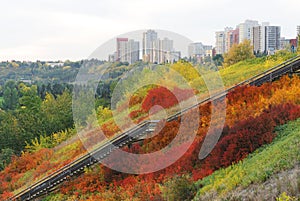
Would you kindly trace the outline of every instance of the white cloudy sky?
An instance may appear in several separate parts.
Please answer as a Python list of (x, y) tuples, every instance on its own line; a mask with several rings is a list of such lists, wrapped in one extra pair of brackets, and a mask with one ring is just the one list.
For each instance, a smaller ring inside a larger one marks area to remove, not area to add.
[(282, 25), (282, 35), (288, 38), (296, 38), (296, 26), (300, 24), (300, 17), (299, 13), (300, 5), (300, 0), (25, 0), (0, 0), (0, 60), (62, 60), (69, 59), (74, 60), (87, 58), (98, 46), (115, 36), (129, 31), (152, 28), (172, 31), (183, 35), (194, 41), (200, 41), (206, 44), (214, 45), (214, 32), (228, 26), (234, 27), (239, 23), (247, 19), (253, 19), (261, 22), (269, 21), (272, 25)]

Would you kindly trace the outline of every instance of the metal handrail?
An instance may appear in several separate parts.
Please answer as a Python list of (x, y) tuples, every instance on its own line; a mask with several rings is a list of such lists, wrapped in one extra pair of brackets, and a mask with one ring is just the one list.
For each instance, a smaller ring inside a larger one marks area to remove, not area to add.
[[(231, 91), (236, 88), (243, 85), (248, 84), (257, 80), (263, 76), (268, 75), (277, 70), (287, 66), (300, 59), (300, 55), (297, 55), (297, 56), (290, 59), (265, 71), (254, 76), (231, 87), (219, 93), (214, 94), (211, 96), (201, 101), (196, 104), (186, 108), (181, 111), (174, 114), (168, 117), (167, 120), (168, 121), (172, 120), (177, 117), (180, 116), (187, 111), (196, 107), (206, 102), (213, 100), (218, 97), (222, 97), (226, 95), (229, 91)], [(38, 181), (34, 184), (29, 186), (29, 187), (18, 193), (9, 199), (10, 200), (14, 200), (16, 199), (27, 192), (31, 191), (34, 187), (36, 187), (40, 185), (51, 178), (54, 178), (54, 176), (58, 175), (63, 172), (67, 170), (71, 167), (88, 158), (92, 156), (91, 152), (86, 154), (78, 158), (54, 172), (49, 175)], [(121, 134), (109, 141), (104, 143), (101, 147), (99, 147), (92, 152), (95, 153), (100, 150), (104, 148), (108, 145), (114, 143), (111, 141), (116, 141), (123, 138), (125, 136), (129, 133), (148, 124), (154, 123), (158, 123), (160, 121), (158, 120), (145, 120), (137, 125), (131, 128), (130, 128)]]
[(91, 153), (88, 153), (74, 160), (73, 161), (57, 170), (41, 179), (35, 183), (31, 185), (27, 188), (18, 193), (9, 199), (9, 200), (13, 200), (20, 196), (21, 195), (29, 191), (35, 187), (40, 185), (51, 178), (63, 172), (68, 170), (69, 168), (86, 159), (87, 159), (95, 154), (98, 150), (103, 148), (109, 145), (125, 136), (129, 133), (137, 129), (152, 123), (157, 123), (160, 121), (158, 120), (147, 120), (140, 123), (134, 127), (127, 130), (120, 135), (117, 136), (111, 140), (106, 142), (100, 147), (96, 149)]

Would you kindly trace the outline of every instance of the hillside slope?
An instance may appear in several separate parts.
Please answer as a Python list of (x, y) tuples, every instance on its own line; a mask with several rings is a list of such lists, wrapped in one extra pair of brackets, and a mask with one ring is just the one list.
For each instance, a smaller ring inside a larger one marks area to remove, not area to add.
[(200, 188), (196, 197), (194, 200), (274, 200), (283, 193), (296, 197), (300, 200), (300, 171), (299, 167), (300, 163), (300, 119), (299, 119), (282, 126), (281, 126), (276, 129), (277, 135), (276, 139), (269, 145), (262, 147), (254, 153), (250, 155), (245, 159), (237, 164), (224, 169), (218, 170), (211, 175), (197, 182), (196, 185)]
[[(107, 200), (107, 196), (113, 198), (110, 200), (158, 200), (165, 199), (164, 195), (166, 191), (168, 181), (176, 177), (175, 175), (187, 175), (189, 182), (201, 179), (211, 174), (218, 169), (226, 167), (247, 157), (247, 155), (263, 145), (271, 142), (275, 136), (273, 131), (275, 126), (283, 124), (300, 116), (299, 109), (300, 100), (299, 81), (298, 77), (291, 78), (285, 77), (280, 80), (271, 84), (267, 83), (260, 87), (253, 87), (247, 86), (238, 88), (227, 96), (227, 116), (226, 125), (222, 137), (224, 138), (221, 142), (220, 146), (226, 145), (231, 148), (227, 150), (226, 155), (222, 155), (219, 150), (214, 152), (212, 156), (203, 161), (198, 161), (198, 154), (210, 121), (210, 104), (200, 106), (199, 109), (202, 115), (199, 121), (200, 128), (197, 132), (197, 137), (190, 149), (181, 159), (171, 166), (164, 170), (153, 174), (137, 176), (123, 174), (109, 170), (101, 165), (91, 169), (87, 169), (85, 174), (77, 178), (71, 179), (70, 182), (62, 186), (60, 194), (54, 195), (64, 200), (68, 199), (93, 200)], [(82, 145), (79, 140), (72, 144), (67, 144), (58, 150), (45, 148), (41, 145), (34, 153), (25, 153), (19, 158), (14, 158), (13, 162), (4, 171), (0, 173), (0, 192), (3, 198), (7, 197), (15, 190), (23, 186), (29, 185), (32, 181), (42, 177), (69, 162), (75, 157), (84, 152)], [(169, 122), (156, 138), (150, 140), (146, 140), (142, 146), (138, 145), (134, 146), (126, 151), (137, 153), (143, 153), (152, 152), (160, 149), (168, 144), (173, 138), (179, 125), (179, 121)], [(223, 161), (219, 163), (210, 164), (211, 161)], [(234, 141), (238, 135), (241, 141)], [(240, 151), (241, 146), (247, 146)], [(147, 190), (144, 189), (146, 184), (148, 186)], [(248, 124), (254, 127), (249, 128)], [(121, 193), (123, 196), (116, 196)], [(232, 140), (231, 144), (227, 142)]]
[[(46, 200), (60, 199), (65, 200), (150, 200), (191, 200), (195, 195), (196, 189), (201, 187), (205, 188), (201, 181), (207, 181), (205, 177), (220, 169), (225, 168), (244, 159), (258, 148), (272, 142), (276, 136), (275, 127), (284, 124), (289, 121), (300, 117), (300, 104), (299, 78), (295, 77), (291, 79), (287, 77), (283, 77), (280, 81), (266, 84), (260, 87), (242, 87), (229, 94), (227, 98), (227, 125), (224, 129), (222, 137), (217, 145), (209, 157), (202, 161), (198, 161), (198, 155), (207, 127), (207, 118), (209, 118), (209, 105), (201, 106), (200, 110), (204, 116), (200, 121), (201, 125), (196, 140), (185, 155), (173, 165), (161, 171), (150, 174), (137, 176), (124, 174), (112, 171), (100, 165), (92, 170), (87, 170), (86, 174), (74, 179), (62, 186), (60, 193), (49, 196)], [(162, 131), (156, 138), (145, 141), (143, 146), (134, 146), (130, 149), (125, 150), (135, 153), (145, 153), (154, 151), (163, 148), (176, 134), (176, 130), (179, 122), (175, 121), (166, 124), (165, 128)], [(273, 156), (275, 152), (271, 152), (271, 157), (279, 164), (286, 163)], [(234, 189), (237, 185), (233, 182), (230, 186), (224, 186), (220, 189)], [(261, 177), (266, 179), (274, 173), (267, 170), (267, 178), (263, 172)], [(199, 185), (194, 186), (192, 181), (200, 181)], [(229, 174), (230, 178), (239, 178), (240, 175), (234, 177)], [(280, 139), (273, 142), (282, 142), (285, 140)], [(293, 143), (295, 150), (299, 144)], [(259, 167), (252, 164), (253, 168)], [(226, 176), (227, 172), (220, 176)], [(295, 153), (297, 158), (299, 154)], [(290, 138), (285, 141), (289, 142)], [(153, 161), (154, 166), (156, 161)]]

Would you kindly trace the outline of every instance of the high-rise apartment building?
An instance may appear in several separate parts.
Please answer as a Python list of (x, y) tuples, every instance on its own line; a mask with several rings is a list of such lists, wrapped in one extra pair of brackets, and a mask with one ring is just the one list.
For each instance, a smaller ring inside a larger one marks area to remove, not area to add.
[(253, 27), (252, 30), (251, 44), (253, 47), (255, 54), (262, 53), (265, 51), (264, 42), (263, 43), (263, 38), (262, 33), (263, 35), (264, 30), (262, 26), (256, 26), (258, 27)]
[(269, 22), (263, 22), (262, 25), (254, 27), (251, 30), (251, 44), (253, 47), (254, 51), (256, 54), (261, 53), (266, 53), (266, 34), (265, 27), (269, 26)]
[(159, 48), (157, 49), (158, 59), (157, 63), (168, 63), (173, 61), (171, 56), (168, 56), (167, 58), (167, 54), (173, 52), (174, 50), (173, 44), (173, 40), (167, 39), (169, 38), (163, 38), (165, 39), (161, 40), (158, 39)]
[(280, 49), (280, 45), (281, 31), (281, 27), (277, 26), (267, 26), (265, 27), (266, 39), (266, 50), (268, 54), (273, 54), (275, 51)]
[(228, 52), (234, 44), (238, 44), (239, 42), (239, 30), (238, 28), (234, 29), (230, 28), (225, 28), (225, 52)]
[(116, 46), (117, 44), (116, 51), (116, 61), (124, 61), (126, 60), (127, 48), (128, 38), (117, 38), (116, 41), (117, 41)]
[(173, 51), (174, 47), (173, 46), (173, 40), (167, 39), (169, 38), (165, 38), (162, 40), (160, 40), (160, 49), (162, 49), (164, 51)]
[(259, 26), (259, 25), (258, 21), (248, 20), (245, 21), (245, 22), (238, 25), (239, 33), (239, 43), (243, 42), (245, 40), (251, 40), (252, 37), (251, 36), (252, 28), (255, 27)]
[(262, 25), (260, 26), (253, 27), (251, 31), (251, 43), (253, 46), (255, 54), (256, 53), (260, 53), (273, 54), (277, 49), (278, 51), (281, 47), (281, 42), (280, 44), (281, 38), (281, 28), (278, 26), (270, 26), (269, 23), (262, 23)]
[(148, 30), (148, 31), (143, 33), (143, 50), (142, 52), (143, 56), (143, 60), (146, 61), (151, 62), (157, 60), (156, 56), (157, 58), (156, 51), (154, 50), (158, 49), (159, 43), (158, 45), (157, 38), (158, 40), (157, 34), (158, 33), (153, 30)]
[(233, 44), (233, 28), (229, 27), (226, 27), (224, 30), (224, 32), (225, 46), (224, 51), (225, 53), (229, 51), (229, 50)]
[(137, 62), (135, 61), (139, 61), (139, 43), (138, 41), (130, 40), (128, 41), (127, 50), (127, 62), (131, 64)]
[(174, 51), (174, 45), (173, 40), (171, 40), (167, 38), (162, 39), (162, 40), (158, 38), (158, 33), (153, 30), (149, 30), (143, 33), (143, 52), (142, 50), (143, 56), (143, 60), (147, 62), (154, 63), (170, 63), (174, 61), (178, 61), (180, 58), (181, 54), (176, 51)]
[(216, 35), (216, 54), (223, 54), (229, 51), (232, 46), (239, 43), (239, 30), (238, 28), (234, 29), (230, 27), (227, 27), (223, 30), (225, 31), (219, 31), (215, 33)]
[(139, 43), (138, 41), (130, 40), (127, 38), (118, 38), (116, 39), (117, 43), (117, 50), (115, 54), (109, 56), (109, 60), (112, 61), (114, 58), (114, 61), (127, 62), (130, 64), (131, 64), (139, 60)]
[(225, 32), (223, 31), (219, 31), (215, 33), (216, 35), (215, 34), (216, 39), (215, 50), (216, 50), (216, 54), (224, 54), (225, 52), (225, 41), (226, 37), (225, 36)]

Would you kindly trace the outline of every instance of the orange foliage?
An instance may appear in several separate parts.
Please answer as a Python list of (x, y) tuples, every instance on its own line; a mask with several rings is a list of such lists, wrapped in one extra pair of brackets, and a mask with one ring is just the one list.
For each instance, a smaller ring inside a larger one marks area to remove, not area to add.
[[(251, 86), (246, 86), (240, 87), (227, 95), (227, 108), (226, 125), (223, 130), (220, 140), (209, 156), (203, 160), (199, 162), (198, 154), (206, 134), (210, 120), (211, 110), (211, 104), (206, 104), (199, 107), (200, 115), (199, 119), (187, 119), (191, 124), (198, 120), (200, 126), (197, 131), (197, 136), (193, 143), (185, 154), (175, 163), (163, 170), (151, 174), (141, 175), (129, 175), (116, 172), (102, 166), (77, 178), (72, 179), (69, 183), (65, 183), (61, 190), (63, 194), (74, 196), (79, 200), (132, 200), (136, 199), (141, 200), (161, 200), (161, 194), (160, 185), (175, 174), (192, 174), (194, 181), (211, 174), (217, 169), (226, 167), (246, 157), (250, 153), (254, 151), (261, 146), (272, 141), (275, 136), (274, 131), (275, 126), (280, 125), (300, 117), (300, 82), (298, 77), (289, 78), (286, 76), (277, 81), (272, 83), (267, 83), (259, 87)], [(23, 173), (36, 167), (37, 174), (42, 174), (46, 168), (52, 166), (46, 162), (52, 153), (48, 150), (42, 150), (34, 154), (24, 153), (20, 158), (14, 158), (12, 164), (0, 173), (0, 192), (3, 192), (0, 199), (2, 199), (16, 187), (11, 184), (16, 182), (18, 178), (21, 178)], [(180, 118), (170, 122), (161, 122), (166, 123), (162, 130), (153, 138), (145, 140), (142, 146), (137, 144), (129, 148), (123, 149), (132, 153), (150, 153), (161, 149), (168, 145), (172, 139), (174, 139), (178, 131), (180, 124)], [(156, 88), (150, 90), (142, 104), (145, 111), (149, 110), (152, 106), (158, 104), (164, 107), (169, 107), (177, 101), (172, 93), (164, 88)], [(119, 130), (113, 121), (109, 123), (104, 124), (102, 128), (107, 136), (112, 135)], [(135, 102), (141, 100), (132, 100), (132, 104)], [(192, 118), (190, 114), (186, 118)], [(153, 161), (154, 166), (157, 161)]]
[[(193, 90), (187, 90), (181, 89), (176, 87), (171, 91), (164, 87), (158, 87), (148, 91), (148, 93), (142, 104), (142, 109), (146, 112), (148, 112), (153, 106), (158, 105), (164, 108), (169, 108), (190, 97), (193, 96)], [(154, 111), (152, 112), (156, 112), (158, 111)]]
[(106, 123), (101, 126), (101, 128), (104, 134), (108, 137), (112, 136), (118, 132), (120, 131), (120, 129), (116, 124), (114, 121), (110, 121)]

